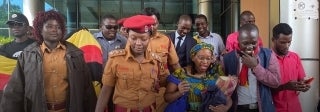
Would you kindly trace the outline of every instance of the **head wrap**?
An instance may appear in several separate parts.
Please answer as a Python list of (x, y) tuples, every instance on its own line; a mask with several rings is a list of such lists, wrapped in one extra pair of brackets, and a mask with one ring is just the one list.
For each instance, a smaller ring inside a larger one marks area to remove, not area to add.
[(214, 48), (211, 44), (203, 43), (205, 42), (201, 42), (192, 47), (192, 49), (190, 51), (191, 57), (195, 56), (197, 52), (198, 52), (203, 49), (208, 49), (212, 52), (214, 52)]

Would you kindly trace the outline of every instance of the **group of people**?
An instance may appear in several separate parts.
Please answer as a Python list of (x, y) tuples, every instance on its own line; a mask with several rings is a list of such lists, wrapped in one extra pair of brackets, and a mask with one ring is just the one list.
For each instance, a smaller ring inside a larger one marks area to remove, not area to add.
[[(310, 84), (307, 79), (299, 57), (296, 53), (288, 51), (292, 40), (292, 29), (287, 23), (280, 23), (273, 28), (272, 40), (273, 44), (271, 49), (263, 48), (258, 27), (254, 24), (255, 20), (253, 13), (249, 11), (242, 12), (240, 16), (240, 27), (238, 31), (229, 35), (225, 46), (219, 34), (210, 32), (208, 28), (208, 21), (205, 15), (199, 14), (195, 18), (196, 35), (189, 34), (193, 24), (190, 15), (180, 15), (175, 32), (164, 34), (157, 31), (160, 19), (160, 13), (153, 7), (144, 8), (141, 14), (118, 20), (112, 15), (103, 16), (99, 26), (100, 32), (93, 34), (95, 38), (101, 47), (104, 70), (100, 71), (96, 80), (102, 83), (101, 91), (97, 97), (92, 84), (93, 76), (85, 62), (82, 51), (64, 39), (66, 28), (64, 18), (59, 12), (52, 10), (44, 12), (39, 12), (33, 21), (33, 35), (35, 40), (29, 39), (27, 35), (29, 24), (25, 16), (19, 13), (13, 14), (7, 24), (16, 40), (1, 47), (0, 54), (17, 59), (17, 65), (7, 85), (0, 93), (3, 92), (0, 107), (0, 112), (106, 112), (173, 112), (177, 111), (194, 112), (204, 111), (221, 112), (233, 111), (238, 112), (302, 112), (298, 96), (300, 91), (305, 92), (310, 89)], [(202, 98), (213, 87), (217, 87), (216, 82), (220, 76), (235, 76), (239, 80), (235, 89), (231, 94), (224, 94), (223, 90), (216, 89), (221, 92), (216, 100), (216, 104), (212, 104)]]

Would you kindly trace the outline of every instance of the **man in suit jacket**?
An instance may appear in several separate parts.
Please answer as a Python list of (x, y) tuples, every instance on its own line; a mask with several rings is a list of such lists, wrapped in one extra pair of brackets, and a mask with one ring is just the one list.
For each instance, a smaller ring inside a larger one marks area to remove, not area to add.
[(177, 54), (179, 58), (179, 65), (180, 63), (181, 67), (184, 67), (190, 64), (191, 62), (190, 54), (190, 50), (195, 44), (196, 46), (196, 40), (192, 37), (191, 33), (190, 36), (188, 33), (190, 32), (192, 25), (192, 20), (190, 16), (188, 15), (181, 15), (179, 18), (176, 31), (169, 34), (168, 35), (172, 41), (175, 47)]

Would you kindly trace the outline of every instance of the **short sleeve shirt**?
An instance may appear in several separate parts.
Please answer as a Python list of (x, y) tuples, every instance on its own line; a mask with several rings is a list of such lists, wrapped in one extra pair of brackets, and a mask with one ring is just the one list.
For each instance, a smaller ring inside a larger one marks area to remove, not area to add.
[[(292, 52), (289, 51), (287, 55), (283, 57), (281, 56), (277, 56), (278, 61), (280, 66), (281, 78), (281, 85), (286, 83), (290, 81), (291, 80), (301, 80), (306, 76), (302, 65), (300, 59), (300, 58), (296, 53)], [(275, 92), (277, 91), (273, 91), (273, 99), (276, 107), (276, 111), (279, 112), (287, 111), (288, 112), (302, 112), (302, 110), (297, 92), (296, 91), (288, 90), (282, 90), (282, 91)]]
[(9, 58), (16, 59), (19, 57), (23, 50), (25, 48), (29, 45), (33, 43), (35, 41), (31, 39), (29, 39), (23, 42), (19, 43), (18, 43), (14, 41), (8, 43), (3, 45), (3, 46), (0, 47), (0, 54), (5, 56)]

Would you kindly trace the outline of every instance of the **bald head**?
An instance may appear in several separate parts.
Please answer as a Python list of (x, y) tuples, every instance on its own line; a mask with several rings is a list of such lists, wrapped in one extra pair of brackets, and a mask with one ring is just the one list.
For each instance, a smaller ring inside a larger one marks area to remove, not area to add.
[(181, 15), (179, 18), (178, 24), (182, 21), (187, 21), (192, 22), (192, 20), (190, 16), (188, 15)]
[(256, 25), (252, 24), (246, 24), (242, 26), (241, 26), (239, 30), (238, 40), (239, 44), (239, 46), (240, 50), (241, 50), (247, 53), (248, 54), (252, 54), (257, 45), (258, 41), (259, 33), (258, 27)]
[(259, 31), (257, 26), (253, 24), (246, 24), (242, 26), (241, 26), (239, 30), (239, 35), (238, 40), (239, 42), (239, 39), (244, 38), (252, 37), (254, 38), (258, 38), (259, 34)]
[(241, 26), (245, 24), (249, 24), (247, 23), (251, 24), (255, 24), (255, 19), (254, 14), (250, 11), (246, 11), (248, 10), (244, 11), (240, 14), (240, 26)]
[(247, 11), (243, 11), (240, 15), (241, 19), (243, 19), (243, 17), (248, 16), (254, 16), (254, 15), (251, 11), (245, 10)]

